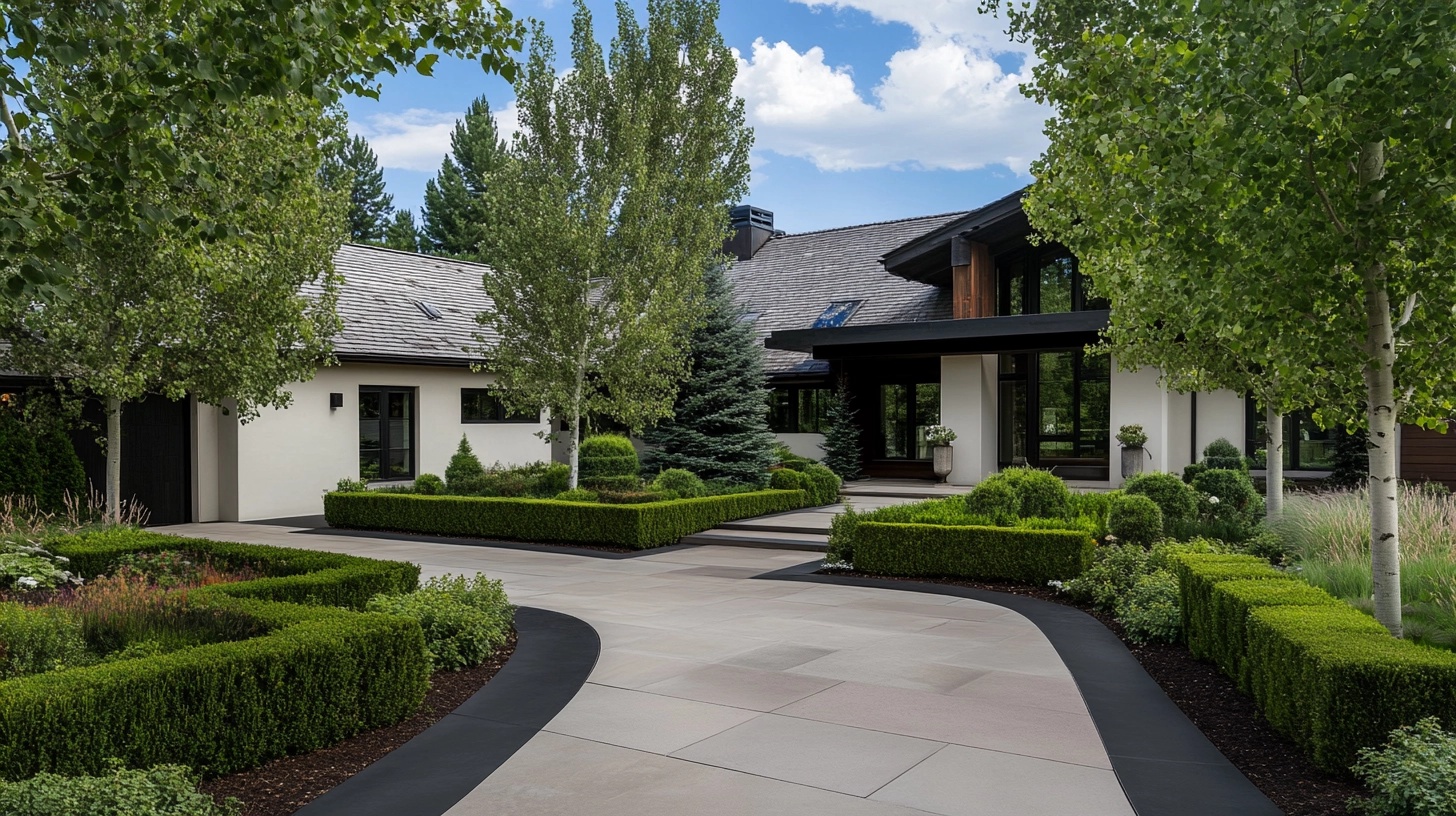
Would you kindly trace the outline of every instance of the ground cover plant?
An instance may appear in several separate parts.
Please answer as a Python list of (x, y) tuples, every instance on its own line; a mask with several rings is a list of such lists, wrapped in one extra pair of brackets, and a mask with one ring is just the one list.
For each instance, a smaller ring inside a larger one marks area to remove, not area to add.
[(219, 802), (210, 795), (198, 791), (198, 779), (188, 768), (176, 765), (161, 765), (143, 770), (134, 770), (117, 767), (96, 775), (70, 776), (45, 773), (17, 782), (0, 782), (0, 811), (11, 816), (238, 816), (243, 812), (240, 805), (234, 798)]

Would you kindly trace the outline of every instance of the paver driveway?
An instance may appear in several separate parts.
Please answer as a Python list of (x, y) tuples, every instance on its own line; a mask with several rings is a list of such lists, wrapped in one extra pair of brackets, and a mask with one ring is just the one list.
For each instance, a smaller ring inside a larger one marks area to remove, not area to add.
[(707, 546), (618, 561), (529, 551), (292, 533), (288, 528), (241, 524), (207, 524), (167, 528), (167, 532), (412, 560), (428, 575), (481, 571), (503, 580), (514, 602), (576, 615), (602, 636), (602, 655), (586, 686), (547, 727), (451, 810), (451, 816), (551, 814), (712, 816), (754, 814), (987, 814), (1115, 816), (1132, 813), (1077, 689), (1049, 642), (1030, 622), (1004, 608), (972, 600), (879, 589), (754, 580), (751, 576), (812, 560), (809, 553)]

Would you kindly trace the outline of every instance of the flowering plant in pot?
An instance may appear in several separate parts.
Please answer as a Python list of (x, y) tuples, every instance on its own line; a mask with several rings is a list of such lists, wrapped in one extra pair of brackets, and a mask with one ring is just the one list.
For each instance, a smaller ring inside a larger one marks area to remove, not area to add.
[(1130, 424), (1121, 426), (1115, 437), (1122, 448), (1121, 471), (1124, 479), (1130, 478), (1141, 473), (1146, 452), (1144, 447), (1148, 440), (1148, 436), (1140, 424)]
[(932, 449), (932, 458), (933, 470), (938, 479), (943, 482), (953, 469), (953, 449), (950, 444), (957, 438), (955, 431), (944, 425), (930, 425), (925, 430), (925, 439)]

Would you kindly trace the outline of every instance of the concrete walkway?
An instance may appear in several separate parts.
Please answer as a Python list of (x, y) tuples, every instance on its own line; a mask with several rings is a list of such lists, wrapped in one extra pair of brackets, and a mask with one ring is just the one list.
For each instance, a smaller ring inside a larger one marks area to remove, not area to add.
[(705, 546), (618, 560), (516, 550), (292, 533), (289, 528), (242, 524), (203, 524), (164, 529), (169, 532), (416, 561), (427, 575), (481, 571), (503, 580), (513, 601), (578, 616), (596, 628), (602, 639), (602, 657), (580, 694), (541, 732), (449, 812), (453, 816), (581, 814), (604, 816), (791, 814), (946, 814), (1089, 814), (1119, 816), (1132, 813), (1076, 686), (1048, 640), (1024, 618), (1004, 608), (968, 599), (879, 589), (751, 580), (754, 575), (808, 561), (803, 552)]
[[(851, 503), (857, 511), (870, 511), (893, 505), (916, 502), (930, 496), (926, 490), (901, 492), (901, 486), (893, 485), (884, 492), (849, 492), (848, 487), (842, 493), (843, 501), (839, 503), (728, 522), (706, 531), (685, 536), (680, 543), (706, 545), (763, 547), (823, 552), (827, 547), (831, 519)], [(864, 483), (851, 483), (863, 487)], [(915, 483), (923, 486), (931, 483)]]

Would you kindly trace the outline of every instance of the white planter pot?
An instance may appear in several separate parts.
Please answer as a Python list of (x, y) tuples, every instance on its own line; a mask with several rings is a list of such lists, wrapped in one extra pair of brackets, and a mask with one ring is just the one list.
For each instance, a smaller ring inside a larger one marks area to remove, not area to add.
[(938, 480), (943, 482), (953, 469), (953, 448), (948, 445), (932, 447), (932, 456), (933, 470)]
[(1123, 447), (1121, 451), (1121, 472), (1124, 479), (1131, 478), (1142, 473), (1144, 460), (1146, 456), (1145, 448), (1139, 447)]

